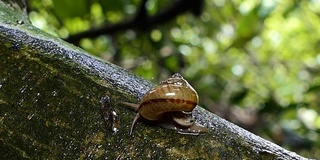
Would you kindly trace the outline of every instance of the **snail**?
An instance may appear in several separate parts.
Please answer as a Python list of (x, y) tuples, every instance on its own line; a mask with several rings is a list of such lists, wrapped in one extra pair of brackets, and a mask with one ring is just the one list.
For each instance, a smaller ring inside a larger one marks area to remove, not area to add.
[(133, 129), (138, 120), (138, 119), (142, 118), (155, 123), (166, 128), (177, 130), (180, 134), (193, 134), (197, 135), (203, 132), (207, 132), (207, 128), (201, 126), (195, 123), (194, 117), (192, 115), (192, 111), (198, 103), (198, 94), (188, 82), (178, 73), (176, 73), (167, 79), (163, 81), (157, 86), (148, 91), (142, 98), (140, 104), (136, 104), (125, 102), (121, 102), (124, 104), (139, 110), (135, 117), (132, 123), (130, 131), (130, 135), (132, 135)]

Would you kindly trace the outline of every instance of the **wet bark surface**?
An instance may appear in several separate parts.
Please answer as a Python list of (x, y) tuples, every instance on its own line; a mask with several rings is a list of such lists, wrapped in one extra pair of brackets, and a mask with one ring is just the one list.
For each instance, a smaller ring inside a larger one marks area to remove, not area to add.
[(40, 158), (57, 159), (66, 158), (70, 159), (83, 158), (136, 158), (169, 159), (293, 159), (304, 159), (303, 157), (282, 148), (251, 133), (199, 107), (195, 109), (193, 113), (198, 123), (207, 127), (210, 132), (197, 136), (179, 134), (173, 130), (165, 129), (155, 125), (138, 122), (132, 136), (129, 136), (130, 125), (136, 112), (120, 103), (122, 101), (137, 102), (153, 85), (149, 82), (117, 66), (90, 56), (82, 50), (65, 42), (60, 39), (47, 34), (32, 26), (29, 21), (22, 1), (0, 1), (0, 52), (0, 119), (0, 154), (2, 158), (17, 159), (36, 159)]

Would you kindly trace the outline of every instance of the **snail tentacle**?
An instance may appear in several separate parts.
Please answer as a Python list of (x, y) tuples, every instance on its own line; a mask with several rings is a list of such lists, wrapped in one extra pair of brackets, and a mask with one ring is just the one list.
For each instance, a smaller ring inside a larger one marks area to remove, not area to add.
[(137, 104), (126, 102), (121, 102), (121, 103), (136, 109), (139, 109), (139, 105)]
[(132, 135), (133, 129), (135, 125), (136, 124), (138, 119), (140, 118), (140, 114), (138, 113), (137, 113), (132, 123), (130, 131), (130, 135)]

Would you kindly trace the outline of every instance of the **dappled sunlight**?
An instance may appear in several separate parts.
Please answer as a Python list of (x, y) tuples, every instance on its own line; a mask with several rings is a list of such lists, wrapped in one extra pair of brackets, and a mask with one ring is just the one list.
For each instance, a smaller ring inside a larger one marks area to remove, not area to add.
[[(97, 36), (93, 38), (84, 37), (79, 40), (79, 46), (97, 56), (128, 69), (147, 79), (158, 82), (172, 73), (179, 72), (192, 84), (199, 94), (201, 105), (211, 111), (220, 115), (229, 120), (240, 125), (245, 128), (290, 149), (312, 155), (312, 153), (305, 153), (306, 147), (310, 143), (314, 149), (319, 148), (316, 143), (320, 140), (319, 134), (320, 124), (320, 102), (319, 98), (320, 84), (319, 74), (320, 70), (320, 17), (320, 1), (288, 1), (266, 0), (255, 1), (247, 0), (242, 1), (236, 0), (206, 0), (200, 15), (189, 12), (175, 17), (161, 24), (149, 28), (142, 23), (137, 23), (131, 28)], [(29, 4), (33, 10), (29, 13), (30, 19), (35, 26), (51, 34), (64, 38), (84, 31), (122, 23), (122, 25), (130, 22), (139, 10), (139, 1), (119, 1), (76, 3), (83, 11), (72, 12), (68, 10), (56, 15), (56, 11), (65, 10), (62, 5), (58, 5), (61, 9), (56, 9), (56, 1), (40, 0), (31, 0)], [(149, 0), (146, 5), (147, 15), (151, 16), (159, 14), (172, 2), (167, 0), (163, 1)], [(293, 145), (288, 141), (298, 137), (304, 140), (300, 145)], [(293, 137), (282, 138), (286, 133), (294, 133)], [(232, 114), (237, 112), (241, 114), (236, 117)]]

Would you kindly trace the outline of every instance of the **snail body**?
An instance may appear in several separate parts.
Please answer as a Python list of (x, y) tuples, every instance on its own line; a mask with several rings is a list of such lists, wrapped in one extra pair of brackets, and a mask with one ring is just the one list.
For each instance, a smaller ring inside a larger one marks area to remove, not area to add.
[(193, 88), (180, 74), (176, 73), (167, 79), (163, 81), (157, 86), (148, 91), (142, 98), (140, 104), (136, 104), (125, 102), (121, 102), (124, 104), (136, 108), (138, 112), (133, 121), (130, 131), (131, 136), (135, 123), (139, 120), (138, 119), (142, 117), (147, 120), (152, 121), (156, 121), (160, 125), (166, 128), (177, 130), (181, 133), (197, 133), (206, 132), (207, 128), (197, 125), (192, 115), (192, 111), (198, 103), (198, 94)]

